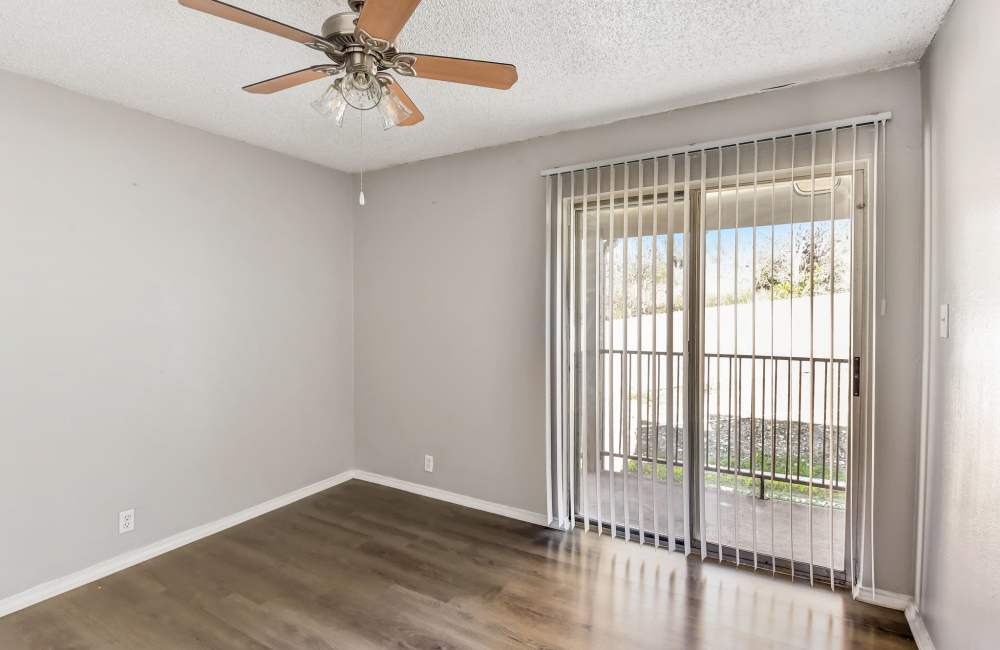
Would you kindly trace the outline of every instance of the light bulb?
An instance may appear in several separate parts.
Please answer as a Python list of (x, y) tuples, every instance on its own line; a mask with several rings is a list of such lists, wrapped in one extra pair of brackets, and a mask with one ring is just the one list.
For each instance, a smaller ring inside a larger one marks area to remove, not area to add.
[(333, 118), (338, 127), (342, 126), (347, 104), (340, 90), (340, 80), (338, 80), (327, 88), (321, 97), (314, 101), (311, 105), (322, 117)]
[(362, 189), (359, 193), (359, 197), (358, 201), (360, 206), (365, 206), (366, 202), (365, 195), (363, 190)]
[(386, 131), (400, 124), (412, 116), (412, 112), (396, 95), (391, 92), (384, 92), (382, 99), (378, 105), (378, 109), (383, 121), (383, 126)]
[(354, 72), (344, 77), (340, 86), (341, 92), (344, 98), (349, 105), (359, 110), (368, 110), (375, 107), (382, 98), (382, 90), (380, 84), (376, 82), (375, 77), (367, 72)]

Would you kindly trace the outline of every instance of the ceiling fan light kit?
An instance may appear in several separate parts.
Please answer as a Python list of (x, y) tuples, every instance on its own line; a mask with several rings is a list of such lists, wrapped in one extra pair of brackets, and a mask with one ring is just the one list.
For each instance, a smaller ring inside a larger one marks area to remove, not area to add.
[(507, 90), (517, 81), (517, 71), (513, 65), (483, 61), (399, 52), (395, 40), (422, 0), (347, 0), (351, 11), (335, 14), (326, 20), (321, 29), (322, 35), (316, 35), (216, 0), (179, 0), (181, 5), (294, 41), (325, 54), (330, 62), (283, 75), (244, 87), (245, 91), (255, 94), (270, 94), (332, 75), (337, 78), (312, 105), (320, 114), (332, 118), (339, 127), (348, 106), (364, 111), (378, 107), (384, 128), (415, 125), (423, 120), (423, 115), (390, 72), (401, 76), (421, 78)]

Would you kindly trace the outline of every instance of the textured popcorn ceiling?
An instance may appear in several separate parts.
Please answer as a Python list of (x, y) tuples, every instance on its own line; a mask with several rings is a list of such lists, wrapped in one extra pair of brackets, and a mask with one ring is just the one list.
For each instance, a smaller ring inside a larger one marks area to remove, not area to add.
[[(494, 60), (518, 65), (521, 81), (507, 92), (418, 79), (403, 79), (403, 85), (428, 118), (419, 126), (382, 132), (372, 111), (365, 120), (364, 166), (378, 168), (578, 128), (757, 91), (766, 87), (892, 66), (919, 59), (952, 0), (424, 0), (399, 38), (400, 50)], [(322, 81), (266, 97), (241, 92), (242, 85), (326, 61), (322, 55), (292, 42), (181, 7), (173, 0), (0, 0), (0, 67), (176, 121), (346, 171), (359, 169), (360, 119), (350, 111), (343, 130), (317, 116), (308, 105), (325, 88)], [(316, 33), (326, 16), (347, 9), (344, 0), (228, 0), (250, 10)]]

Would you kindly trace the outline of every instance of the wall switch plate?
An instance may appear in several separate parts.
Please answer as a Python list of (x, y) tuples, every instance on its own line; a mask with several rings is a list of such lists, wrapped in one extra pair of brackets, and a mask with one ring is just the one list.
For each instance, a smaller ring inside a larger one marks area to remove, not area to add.
[(119, 534), (122, 534), (133, 531), (135, 527), (135, 517), (134, 508), (119, 512)]
[(424, 464), (424, 470), (427, 472), (433, 472), (434, 464), (434, 460), (432, 455), (425, 455)]
[(949, 324), (950, 317), (948, 304), (941, 304), (939, 314), (939, 337), (945, 339), (949, 337)]

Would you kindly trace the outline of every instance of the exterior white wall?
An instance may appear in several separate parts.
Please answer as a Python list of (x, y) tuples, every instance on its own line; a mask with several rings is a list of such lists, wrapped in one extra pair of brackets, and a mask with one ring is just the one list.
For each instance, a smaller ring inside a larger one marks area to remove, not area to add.
[[(545, 512), (544, 385), (544, 183), (538, 172), (544, 168), (884, 111), (895, 113), (888, 129), (888, 310), (879, 331), (891, 333), (879, 342), (879, 397), (877, 491), (878, 588), (912, 594), (914, 571), (915, 478), (919, 428), (921, 328), (915, 326), (921, 315), (922, 188), (920, 71), (911, 66), (821, 82), (412, 164), (366, 175), (367, 207), (358, 210), (355, 227), (357, 452), (360, 468), (538, 512)], [(435, 454), (435, 473), (423, 472), (423, 454)]]
[[(350, 180), (346, 175), (7, 73), (0, 73), (0, 524), (0, 599), (200, 524), (212, 521), (353, 467), (353, 243)], [(136, 532), (118, 536), (118, 511), (135, 507)]]
[[(996, 475), (1000, 462), (1000, 442), (994, 401), (1000, 392), (1000, 295), (994, 286), (1000, 274), (1000, 155), (1000, 138), (996, 123), (996, 107), (1000, 101), (1000, 77), (995, 66), (1000, 57), (1000, 4), (992, 0), (957, 0), (923, 61), (925, 121), (931, 141), (929, 152), (931, 208), (931, 339), (926, 503), (921, 612), (937, 648), (995, 649), (1000, 635), (1000, 483)], [(938, 338), (937, 315), (940, 304), (950, 304), (950, 338)]]

